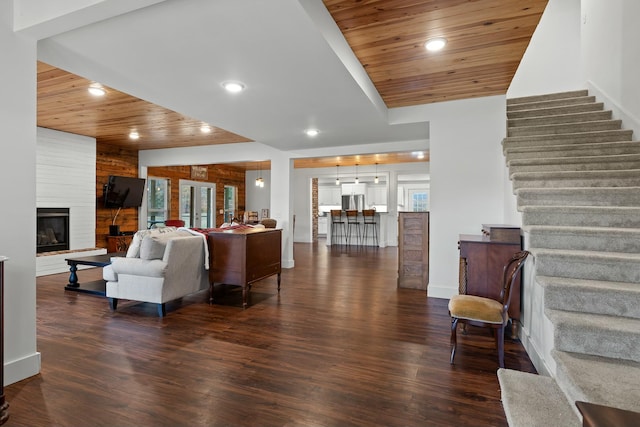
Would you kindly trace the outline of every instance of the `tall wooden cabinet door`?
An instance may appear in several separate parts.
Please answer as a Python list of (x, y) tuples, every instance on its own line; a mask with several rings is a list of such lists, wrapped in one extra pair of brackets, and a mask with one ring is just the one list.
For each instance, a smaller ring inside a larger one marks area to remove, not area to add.
[(427, 290), (429, 274), (429, 212), (399, 212), (399, 225), (398, 234), (399, 238), (398, 253), (399, 266), (398, 273), (398, 287), (405, 288), (420, 289)]

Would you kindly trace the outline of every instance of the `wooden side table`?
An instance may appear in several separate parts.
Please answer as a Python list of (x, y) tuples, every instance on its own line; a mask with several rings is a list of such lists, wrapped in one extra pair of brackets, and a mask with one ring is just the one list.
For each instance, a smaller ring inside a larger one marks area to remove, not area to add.
[(109, 253), (118, 252), (126, 252), (132, 240), (133, 236), (134, 235), (129, 234), (125, 235), (112, 236), (110, 235), (107, 236), (108, 244), (107, 250)]

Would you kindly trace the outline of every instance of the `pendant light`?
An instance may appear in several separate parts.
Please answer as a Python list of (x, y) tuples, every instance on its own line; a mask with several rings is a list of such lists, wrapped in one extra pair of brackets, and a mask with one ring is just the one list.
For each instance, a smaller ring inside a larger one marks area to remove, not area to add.
[(258, 174), (257, 172), (255, 183), (255, 186), (260, 187), (261, 173), (261, 166), (259, 162)]
[(336, 179), (335, 183), (336, 185), (340, 185), (340, 183), (338, 171), (339, 165), (336, 165)]
[(374, 183), (378, 184), (379, 183), (379, 179), (377, 171), (378, 165), (378, 163), (375, 163), (375, 174)]
[(358, 172), (358, 165), (356, 162), (355, 167), (355, 184), (358, 184), (359, 183)]

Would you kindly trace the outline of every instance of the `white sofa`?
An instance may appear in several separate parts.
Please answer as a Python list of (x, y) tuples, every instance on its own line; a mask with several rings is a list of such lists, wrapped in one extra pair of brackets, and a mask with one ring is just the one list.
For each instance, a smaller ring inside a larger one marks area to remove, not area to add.
[(162, 318), (166, 313), (165, 303), (204, 289), (208, 288), (208, 254), (205, 235), (185, 229), (178, 229), (173, 226), (156, 229), (139, 231), (135, 234), (125, 257), (113, 257), (111, 264), (103, 268), (103, 277), (106, 281), (106, 295), (112, 310), (116, 310), (119, 298), (158, 304), (158, 313)]

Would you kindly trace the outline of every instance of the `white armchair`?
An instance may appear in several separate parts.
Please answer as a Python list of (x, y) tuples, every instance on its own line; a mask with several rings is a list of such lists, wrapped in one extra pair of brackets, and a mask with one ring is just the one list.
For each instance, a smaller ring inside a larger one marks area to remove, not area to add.
[(155, 233), (147, 229), (135, 235), (127, 257), (114, 257), (111, 264), (103, 268), (103, 277), (106, 281), (106, 295), (112, 310), (116, 310), (119, 298), (158, 304), (158, 313), (162, 318), (166, 313), (165, 303), (209, 287), (208, 282), (206, 242), (205, 237), (178, 230), (167, 230)]

